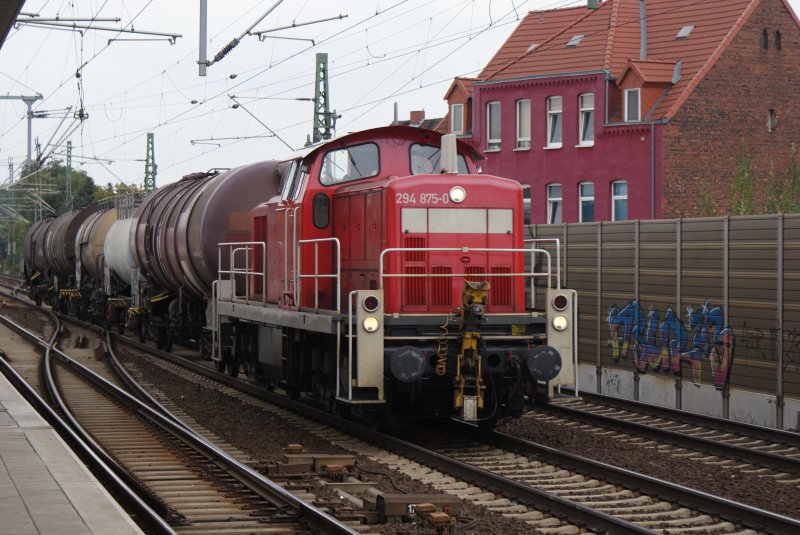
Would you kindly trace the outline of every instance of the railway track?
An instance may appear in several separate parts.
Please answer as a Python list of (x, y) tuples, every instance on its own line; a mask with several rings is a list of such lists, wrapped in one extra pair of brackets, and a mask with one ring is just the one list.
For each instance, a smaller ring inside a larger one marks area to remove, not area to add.
[[(126, 484), (128, 497), (124, 502), (139, 501), (136, 515), (147, 528), (155, 533), (217, 533), (237, 531), (249, 533), (306, 533), (318, 531), (337, 534), (355, 534), (353, 529), (293, 495), (199, 436), (173, 416), (144, 403), (54, 347), (54, 338), (43, 340), (34, 333), (2, 316), (3, 322), (45, 350), (43, 394), (58, 407), (51, 411), (51, 418), (57, 418), (59, 413), (70, 421), (73, 440), (83, 443), (91, 453), (83, 455), (94, 471), (101, 465)], [(25, 393), (40, 406), (44, 401), (29, 387)], [(9, 369), (4, 369), (20, 387), (21, 377)]]
[[(423, 482), (500, 514), (522, 521), (543, 532), (562, 533), (578, 533), (586, 529), (606, 531), (610, 533), (727, 533), (752, 535), (758, 533), (790, 533), (800, 530), (800, 522), (633, 473), (596, 463), (498, 433), (476, 435), (469, 427), (449, 430), (447, 435), (437, 431), (405, 431), (405, 440), (398, 440), (342, 420), (330, 425), (308, 421), (281, 408), (288, 400), (271, 396), (261, 388), (217, 374), (206, 367), (195, 363), (188, 364), (172, 357), (174, 364), (159, 364), (166, 367), (188, 366), (207, 377), (198, 381), (225, 381), (239, 392), (236, 396), (249, 398), (240, 391), (249, 391), (261, 400), (269, 397), (288, 422), (304, 426), (311, 432), (349, 450), (362, 454), (391, 468), (415, 475)], [(326, 420), (331, 416), (308, 407), (295, 408), (311, 418)]]
[(791, 533), (800, 530), (800, 522), (685, 488), (559, 452), (497, 433), (489, 435), (472, 433), (469, 427), (443, 436), (429, 430), (413, 433), (405, 429), (406, 441), (373, 431), (346, 420), (334, 419), (328, 414), (307, 406), (299, 406), (282, 397), (265, 392), (263, 388), (217, 374), (204, 366), (169, 356), (170, 364), (159, 364), (166, 371), (176, 366), (186, 367), (203, 376), (188, 380), (201, 381), (223, 381), (234, 391), (230, 394), (242, 400), (254, 395), (262, 408), (266, 399), (290, 423), (299, 425), (337, 445), (403, 472), (416, 475), (423, 482), (501, 514), (524, 522), (544, 532), (579, 532), (583, 529), (602, 530), (612, 533), (730, 533), (734, 534)]
[(653, 406), (590, 394), (582, 394), (582, 398), (565, 398), (549, 405), (546, 409), (532, 414), (528, 417), (546, 420), (557, 418), (566, 418), (594, 428), (595, 430), (610, 429), (628, 436), (630, 441), (644, 447), (659, 444), (669, 444), (673, 453), (694, 458), (704, 462), (719, 464), (721, 458), (733, 461), (725, 466), (747, 472), (775, 478), (785, 484), (800, 487), (800, 434)]

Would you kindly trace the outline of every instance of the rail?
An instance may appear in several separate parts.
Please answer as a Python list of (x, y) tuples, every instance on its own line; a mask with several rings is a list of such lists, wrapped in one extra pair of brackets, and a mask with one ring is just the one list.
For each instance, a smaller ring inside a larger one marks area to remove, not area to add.
[[(547, 278), (547, 288), (552, 285), (552, 261), (550, 253), (544, 249), (526, 248), (478, 248), (462, 247), (460, 248), (391, 248), (385, 249), (381, 252), (379, 262), (379, 273), (380, 287), (384, 288), (384, 278), (441, 278), (474, 277), (476, 274), (459, 273), (386, 273), (384, 267), (386, 257), (391, 254), (409, 252), (424, 253), (428, 252), (477, 253), (528, 253), (532, 255), (538, 253), (544, 254), (547, 262), (547, 270), (543, 272), (535, 272), (535, 263), (531, 263), (531, 271), (512, 273), (488, 273), (484, 276), (496, 278), (509, 277), (524, 277), (530, 279), (531, 283), (538, 278)], [(535, 306), (534, 296), (535, 292), (531, 291), (531, 309)]]

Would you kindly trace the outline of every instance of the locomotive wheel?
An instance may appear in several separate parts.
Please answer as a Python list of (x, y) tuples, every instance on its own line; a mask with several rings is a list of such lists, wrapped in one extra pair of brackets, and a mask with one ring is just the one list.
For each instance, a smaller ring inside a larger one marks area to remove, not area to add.
[(173, 337), (171, 332), (168, 328), (165, 334), (164, 351), (170, 353), (172, 352), (173, 344)]
[(120, 335), (124, 335), (125, 329), (125, 311), (123, 310), (117, 314), (117, 328), (118, 332)]
[(137, 323), (137, 328), (138, 338), (140, 343), (145, 343), (146, 339), (146, 326), (144, 321), (140, 319)]
[(35, 300), (36, 306), (41, 306), (42, 304), (42, 296), (40, 292), (37, 292), (35, 296)]
[(216, 370), (220, 373), (224, 373), (226, 368), (226, 360), (225, 358), (221, 358), (220, 360), (216, 362)]

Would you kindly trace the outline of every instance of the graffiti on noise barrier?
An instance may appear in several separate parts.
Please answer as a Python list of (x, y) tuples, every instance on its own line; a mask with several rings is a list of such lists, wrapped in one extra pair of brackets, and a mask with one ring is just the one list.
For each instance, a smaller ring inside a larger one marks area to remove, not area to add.
[(637, 299), (620, 308), (613, 304), (609, 310), (608, 321), (610, 329), (609, 345), (615, 363), (622, 359), (632, 359), (634, 366), (642, 373), (653, 372), (680, 375), (682, 364), (688, 365), (691, 370), (693, 383), (699, 387), (701, 383), (703, 362), (707, 362), (716, 388), (721, 391), (728, 383), (733, 363), (735, 340), (733, 330), (724, 324), (724, 313), (721, 307), (711, 307), (708, 299), (698, 311), (691, 305), (687, 307), (687, 318), (684, 324), (669, 306), (662, 320), (658, 311), (650, 307), (646, 315)]

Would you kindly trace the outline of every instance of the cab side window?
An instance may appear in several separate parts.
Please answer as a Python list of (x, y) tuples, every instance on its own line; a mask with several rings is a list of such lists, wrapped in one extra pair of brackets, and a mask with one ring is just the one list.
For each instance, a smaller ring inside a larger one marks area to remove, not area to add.
[(281, 201), (295, 200), (297, 199), (306, 176), (308, 173), (307, 167), (303, 166), (300, 160), (291, 161), (291, 164), (287, 170), (284, 178), (282, 179), (283, 185), (281, 192)]
[(333, 185), (349, 181), (376, 176), (380, 170), (380, 159), (378, 146), (373, 143), (366, 143), (332, 150), (325, 154), (320, 172), (320, 183), (324, 185)]

